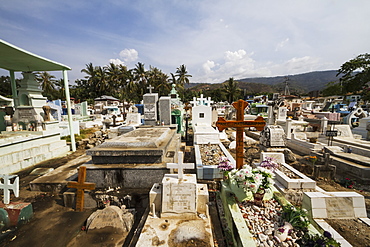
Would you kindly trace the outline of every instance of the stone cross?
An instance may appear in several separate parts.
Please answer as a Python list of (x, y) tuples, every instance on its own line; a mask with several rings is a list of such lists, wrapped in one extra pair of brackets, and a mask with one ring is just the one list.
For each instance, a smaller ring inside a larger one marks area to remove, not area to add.
[(193, 97), (193, 101), (190, 101), (190, 102), (193, 106), (197, 106), (198, 104), (198, 100), (197, 102), (196, 97)]
[(244, 153), (244, 137), (243, 135), (245, 127), (255, 127), (259, 131), (263, 130), (266, 123), (261, 116), (257, 117), (254, 121), (248, 120), (250, 121), (244, 121), (244, 110), (248, 104), (246, 101), (240, 99), (232, 104), (237, 111), (236, 116), (236, 121), (231, 120), (227, 121), (223, 117), (219, 117), (216, 125), (219, 131), (221, 131), (228, 127), (232, 127), (236, 128), (236, 168), (241, 169), (243, 165)]
[(78, 180), (77, 182), (73, 181), (68, 182), (67, 187), (70, 188), (76, 188), (77, 190), (76, 209), (76, 211), (83, 211), (84, 205), (84, 191), (85, 189), (90, 190), (94, 190), (95, 188), (95, 184), (93, 183), (87, 183), (85, 182), (86, 176), (86, 166), (80, 166), (79, 169), (78, 176)]
[(332, 162), (332, 158), (330, 158), (330, 153), (324, 153), (324, 167), (329, 167)]
[(146, 88), (149, 89), (149, 93), (152, 94), (152, 89), (154, 89), (154, 87), (153, 87), (149, 84), (150, 85)]
[(205, 105), (210, 106), (211, 106), (212, 102), (213, 103), (215, 102), (211, 100), (211, 97), (206, 97), (208, 98), (204, 101)]
[[(4, 179), (2, 184), (0, 180), (0, 189), (3, 189), (4, 193), (4, 204), (9, 204), (10, 202), (10, 190), (13, 190), (14, 193), (17, 198), (19, 195), (19, 177), (16, 175), (10, 175), (6, 174), (4, 175), (0, 175), (0, 178)], [(12, 185), (10, 182), (11, 178), (12, 179), (15, 178), (15, 179)]]
[(202, 93), (199, 99), (198, 97), (197, 100), (199, 101), (199, 105), (205, 105), (205, 103), (207, 99), (208, 98), (204, 98)]
[(181, 179), (183, 178), (183, 169), (194, 169), (194, 163), (183, 163), (183, 152), (178, 152), (178, 163), (167, 163), (167, 168), (174, 169), (178, 169), (178, 178)]

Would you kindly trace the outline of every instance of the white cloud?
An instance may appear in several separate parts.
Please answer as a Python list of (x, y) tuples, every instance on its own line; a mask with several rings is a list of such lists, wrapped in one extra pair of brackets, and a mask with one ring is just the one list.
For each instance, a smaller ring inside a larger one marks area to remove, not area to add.
[(275, 47), (275, 51), (277, 51), (284, 47), (289, 41), (289, 38), (286, 38), (286, 39), (277, 44), (276, 49)]
[(120, 65), (120, 64), (124, 65), (125, 63), (119, 59), (110, 59), (109, 62), (115, 64), (116, 65)]
[(212, 68), (214, 68), (216, 66), (214, 61), (207, 60), (207, 62), (202, 65), (203, 70), (205, 74), (209, 74), (212, 73)]
[(132, 62), (137, 60), (138, 58), (138, 52), (134, 49), (125, 49), (121, 51), (120, 52), (119, 54), (122, 59), (126, 62)]

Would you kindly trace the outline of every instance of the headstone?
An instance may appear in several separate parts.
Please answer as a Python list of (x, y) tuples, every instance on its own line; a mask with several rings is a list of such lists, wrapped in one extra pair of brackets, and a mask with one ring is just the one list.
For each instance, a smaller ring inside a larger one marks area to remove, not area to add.
[(236, 168), (241, 169), (243, 165), (244, 161), (244, 148), (243, 135), (244, 131), (243, 131), (245, 127), (254, 127), (258, 130), (262, 130), (266, 123), (265, 122), (262, 117), (258, 117), (253, 121), (244, 121), (244, 110), (248, 104), (245, 100), (240, 100), (233, 103), (233, 107), (237, 110), (237, 116), (236, 121), (226, 121), (224, 118), (220, 117), (216, 123), (217, 128), (221, 131), (226, 128), (230, 127), (234, 127), (237, 129), (236, 134), (237, 132), (236, 145)]
[(260, 135), (260, 144), (267, 148), (272, 147), (285, 147), (285, 133), (283, 128), (279, 125), (267, 125), (263, 130)]
[(127, 125), (132, 126), (136, 126), (141, 125), (141, 117), (140, 113), (130, 112), (126, 114), (126, 120), (125, 120)]
[(107, 227), (112, 227), (116, 229), (122, 230), (124, 232), (129, 232), (131, 229), (134, 222), (134, 217), (133, 210), (122, 209), (117, 206), (108, 206), (103, 209), (95, 211), (87, 220), (86, 227), (88, 231), (95, 229), (101, 229)]
[(73, 181), (68, 182), (67, 187), (69, 188), (73, 188), (77, 189), (76, 209), (76, 211), (83, 211), (84, 207), (84, 190), (94, 190), (95, 188), (95, 184), (93, 183), (87, 183), (85, 182), (86, 176), (86, 166), (80, 166), (78, 174), (78, 180), (77, 182)]
[(143, 95), (144, 109), (144, 119), (145, 125), (156, 125), (157, 121), (157, 108), (158, 94), (156, 93), (148, 93), (150, 94), (145, 94)]
[[(0, 189), (2, 189), (4, 194), (4, 204), (9, 204), (10, 202), (10, 190), (13, 190), (14, 195), (17, 197), (19, 196), (19, 177), (16, 175), (10, 175), (6, 174), (4, 175), (0, 175), (0, 177), (3, 181), (4, 182), (0, 182)], [(11, 180), (14, 179), (13, 183), (11, 183)]]
[(288, 111), (286, 107), (279, 107), (278, 110), (278, 120), (283, 121), (285, 121), (287, 118), (287, 111)]
[(159, 120), (161, 125), (170, 125), (171, 123), (171, 100), (169, 96), (162, 96), (159, 100)]

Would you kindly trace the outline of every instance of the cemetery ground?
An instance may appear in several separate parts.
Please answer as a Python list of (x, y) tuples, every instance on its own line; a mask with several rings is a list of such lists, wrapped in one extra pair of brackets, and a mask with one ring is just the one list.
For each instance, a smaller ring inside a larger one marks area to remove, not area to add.
[[(67, 246), (76, 236), (86, 234), (83, 228), (87, 217), (95, 210), (91, 209), (86, 209), (82, 212), (76, 212), (70, 208), (64, 207), (62, 199), (62, 194), (53, 195), (53, 194), (34, 191), (29, 190), (29, 183), (36, 177), (29, 172), (38, 167), (49, 168), (56, 168), (69, 162), (74, 162), (75, 168), (91, 159), (85, 154), (86, 150), (81, 148), (67, 156), (50, 160), (40, 163), (33, 167), (18, 173), (20, 180), (20, 195), (17, 199), (12, 196), (12, 201), (18, 201), (31, 202), (34, 210), (34, 216), (29, 222), (14, 229), (10, 229), (2, 232), (0, 242), (0, 246), (52, 246), (57, 247)], [(369, 227), (362, 223), (356, 220), (331, 220), (330, 223), (344, 238), (354, 246), (370, 246), (370, 234)], [(356, 191), (364, 196), (368, 215), (370, 215), (370, 186), (359, 185), (355, 185), (351, 188), (345, 187), (337, 181), (330, 181), (322, 179), (317, 180), (317, 185), (327, 191)], [(84, 238), (76, 245), (69, 246), (115, 246), (109, 244), (121, 237), (105, 229), (89, 238)], [(307, 175), (311, 177), (312, 171), (312, 167), (305, 156), (294, 154), (297, 161), (290, 164), (295, 168)], [(246, 145), (245, 163), (250, 161), (251, 157), (256, 160), (259, 159), (259, 150), (256, 146), (250, 145)], [(221, 241), (214, 246), (226, 246)], [(213, 229), (216, 233), (221, 229)], [(236, 155), (232, 151), (231, 154)]]

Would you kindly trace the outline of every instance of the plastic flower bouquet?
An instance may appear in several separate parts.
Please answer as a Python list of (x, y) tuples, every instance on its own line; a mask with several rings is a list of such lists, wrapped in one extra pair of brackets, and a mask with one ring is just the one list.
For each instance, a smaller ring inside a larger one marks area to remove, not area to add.
[(276, 160), (275, 158), (271, 157), (266, 157), (260, 164), (260, 166), (270, 170), (274, 171), (279, 168), (279, 164)]

